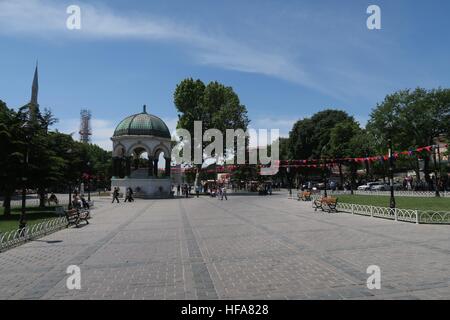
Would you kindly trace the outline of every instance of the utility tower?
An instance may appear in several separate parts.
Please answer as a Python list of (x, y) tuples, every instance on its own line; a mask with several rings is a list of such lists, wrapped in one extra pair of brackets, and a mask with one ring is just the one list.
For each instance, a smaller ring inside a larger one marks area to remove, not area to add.
[(91, 118), (91, 113), (90, 111), (86, 109), (82, 109), (80, 113), (81, 118), (80, 125), (80, 132), (79, 130), (80, 137), (80, 141), (84, 143), (89, 143), (90, 141), (90, 137), (92, 133), (90, 122)]

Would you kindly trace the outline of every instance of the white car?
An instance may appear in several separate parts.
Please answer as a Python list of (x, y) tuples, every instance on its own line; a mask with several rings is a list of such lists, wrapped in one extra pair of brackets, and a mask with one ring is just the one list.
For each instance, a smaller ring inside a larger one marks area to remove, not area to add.
[(371, 191), (386, 191), (390, 190), (390, 186), (387, 184), (377, 184), (379, 185), (372, 186)]
[(359, 186), (357, 189), (357, 190), (364, 191), (368, 191), (372, 190), (373, 187), (378, 185), (382, 185), (382, 183), (380, 182), (370, 182), (364, 185)]

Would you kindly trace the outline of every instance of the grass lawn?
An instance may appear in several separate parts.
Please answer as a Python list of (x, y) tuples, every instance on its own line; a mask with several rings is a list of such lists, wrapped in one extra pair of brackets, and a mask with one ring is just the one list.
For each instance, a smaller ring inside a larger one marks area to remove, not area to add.
[[(420, 197), (395, 197), (396, 203), (397, 208), (408, 209), (413, 209), (425, 211), (450, 211), (450, 198)], [(383, 207), (389, 207), (390, 197), (388, 196), (355, 195), (337, 195), (338, 200), (339, 202), (348, 203), (368, 205)]]
[[(27, 210), (26, 217), (28, 225), (30, 225), (38, 223), (48, 219), (57, 217), (55, 213), (55, 207), (48, 207), (44, 208), (34, 207), (28, 207)], [(10, 216), (6, 218), (3, 214), (3, 207), (0, 207), (0, 232), (5, 232), (11, 230), (18, 229), (21, 208), (13, 208)]]

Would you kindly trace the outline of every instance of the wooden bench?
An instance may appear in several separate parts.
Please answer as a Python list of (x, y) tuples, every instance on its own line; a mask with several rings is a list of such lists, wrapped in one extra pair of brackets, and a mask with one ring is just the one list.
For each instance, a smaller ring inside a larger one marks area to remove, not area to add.
[(311, 192), (307, 191), (302, 191), (304, 192), (299, 192), (298, 195), (298, 201), (302, 200), (303, 201), (311, 201)]
[(337, 198), (329, 197), (322, 197), (322, 198), (314, 200), (313, 205), (313, 206), (316, 212), (318, 208), (322, 210), (322, 211), (333, 212), (337, 212), (337, 204), (338, 200)]
[(67, 228), (71, 225), (75, 225), (77, 228), (80, 223), (80, 222), (84, 220), (88, 225), (89, 223), (88, 219), (90, 219), (90, 211), (87, 209), (71, 209), (65, 211), (65, 215), (67, 220)]
[(329, 213), (333, 212), (337, 212), (337, 204), (338, 200), (337, 198), (329, 197), (327, 198), (325, 198), (325, 200), (323, 204), (323, 210), (329, 212)]

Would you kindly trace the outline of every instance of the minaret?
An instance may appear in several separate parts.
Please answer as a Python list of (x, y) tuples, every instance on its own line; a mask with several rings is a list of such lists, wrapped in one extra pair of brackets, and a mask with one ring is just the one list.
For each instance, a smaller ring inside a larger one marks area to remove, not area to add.
[(36, 61), (36, 64), (33, 81), (32, 86), (32, 90), (31, 99), (30, 103), (36, 106), (38, 105), (38, 64)]
[(38, 62), (36, 62), (36, 64), (33, 81), (32, 86), (32, 90), (30, 103), (28, 104), (29, 120), (33, 122), (37, 121), (37, 117), (39, 113), (38, 94)]

